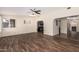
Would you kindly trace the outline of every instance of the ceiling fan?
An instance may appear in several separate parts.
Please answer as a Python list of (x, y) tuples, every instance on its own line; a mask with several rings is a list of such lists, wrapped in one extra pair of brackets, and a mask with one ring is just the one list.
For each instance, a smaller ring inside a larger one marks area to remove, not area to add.
[(68, 10), (72, 8), (71, 7), (67, 7)]
[(41, 10), (38, 10), (34, 8), (35, 9), (30, 9), (31, 11), (37, 14), (41, 14)]

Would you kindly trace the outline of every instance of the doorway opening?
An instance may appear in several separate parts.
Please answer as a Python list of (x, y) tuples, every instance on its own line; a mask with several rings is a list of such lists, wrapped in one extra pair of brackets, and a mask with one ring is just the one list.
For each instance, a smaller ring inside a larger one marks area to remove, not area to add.
[(38, 21), (37, 24), (37, 31), (38, 33), (42, 33), (43, 35), (44, 29), (44, 25), (43, 21)]
[(68, 38), (76, 40), (79, 40), (79, 16), (72, 16), (74, 17), (70, 16), (68, 17), (59, 18), (55, 19), (55, 23), (57, 28), (55, 28), (57, 31), (58, 29), (58, 31), (57, 35), (64, 38)]

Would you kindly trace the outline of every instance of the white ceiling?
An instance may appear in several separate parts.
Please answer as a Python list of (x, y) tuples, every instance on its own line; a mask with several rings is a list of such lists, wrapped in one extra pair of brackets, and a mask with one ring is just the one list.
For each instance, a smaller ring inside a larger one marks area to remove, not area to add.
[(34, 7), (0, 7), (0, 15), (27, 15), (30, 10), (28, 9), (34, 9), (34, 8), (42, 10), (42, 12), (43, 12), (49, 9), (52, 9), (52, 11), (59, 10), (67, 7), (36, 7), (38, 8)]

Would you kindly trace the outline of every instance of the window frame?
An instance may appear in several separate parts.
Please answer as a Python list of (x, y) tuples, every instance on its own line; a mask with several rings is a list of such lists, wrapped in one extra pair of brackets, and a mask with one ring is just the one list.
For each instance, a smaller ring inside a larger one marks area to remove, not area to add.
[[(8, 19), (4, 18), (4, 19), (8, 20), (8, 24), (9, 22), (8, 27), (3, 27), (3, 18), (2, 21), (2, 28), (15, 28), (16, 26), (16, 21), (15, 20), (17, 19), (10, 18), (12, 19)], [(14, 20), (15, 24), (14, 22), (14, 27), (11, 27), (11, 20)]]

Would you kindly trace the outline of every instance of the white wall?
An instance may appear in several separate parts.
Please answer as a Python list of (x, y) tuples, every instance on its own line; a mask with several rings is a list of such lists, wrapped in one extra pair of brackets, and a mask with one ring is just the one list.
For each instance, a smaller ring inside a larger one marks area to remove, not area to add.
[(77, 26), (77, 32), (79, 32), (79, 21), (78, 19)]
[(61, 24), (61, 33), (67, 34), (67, 20), (66, 19), (62, 19)]
[[(2, 31), (2, 36), (8, 36), (20, 34), (29, 33), (33, 32), (37, 32), (37, 18), (36, 17), (22, 16), (15, 16), (11, 15), (13, 16), (9, 15), (11, 16), (2, 16), (2, 18), (12, 19), (16, 19), (15, 22), (16, 27), (14, 28), (3, 28)], [(26, 22), (26, 24), (24, 24), (24, 19)]]
[[(4, 16), (4, 17), (8, 17), (8, 18), (15, 18), (16, 19), (16, 22), (17, 24), (16, 24), (16, 28), (13, 28), (11, 29), (10, 28), (5, 30), (5, 29), (3, 29), (5, 31), (3, 33), (4, 36), (7, 36), (7, 35), (22, 34), (22, 33), (36, 32), (37, 29), (36, 29), (37, 26), (36, 26), (36, 22), (38, 19), (41, 19), (44, 20), (44, 34), (46, 34), (46, 35), (51, 35), (52, 36), (57, 34), (57, 31), (54, 25), (54, 20), (55, 18), (61, 18), (61, 17), (71, 16), (71, 15), (79, 15), (79, 8), (76, 7), (76, 8), (73, 8), (73, 7), (70, 10), (67, 10), (66, 8), (62, 8), (61, 6), (60, 8), (55, 10), (54, 8), (46, 8), (43, 10), (43, 12), (40, 17), (35, 17), (33, 18), (33, 17), (26, 17), (26, 16)], [(28, 21), (28, 19), (32, 20), (32, 24), (26, 24), (27, 25), (23, 24), (23, 20), (26, 19)], [(9, 34), (7, 34), (8, 32)], [(10, 30), (9, 29), (10, 29)]]
[[(55, 18), (59, 18), (69, 16), (75, 15), (79, 15), (79, 8), (78, 7), (74, 8), (76, 7), (73, 7), (69, 10), (66, 9), (68, 8), (64, 8), (60, 7), (60, 9), (56, 9), (56, 10), (53, 8), (49, 8), (45, 9), (42, 16), (41, 17), (43, 20), (44, 18), (44, 34), (53, 36), (57, 34), (58, 34), (58, 30), (56, 30), (57, 28), (55, 24), (54, 25), (55, 21), (54, 23)], [(65, 34), (66, 32), (65, 31), (67, 30), (63, 31)]]
[(70, 10), (64, 9), (57, 10), (53, 11), (49, 9), (47, 15), (48, 17), (44, 19), (48, 19), (46, 20), (45, 21), (45, 34), (50, 35), (52, 36), (57, 34), (57, 31), (54, 29), (56, 29), (54, 25), (52, 24), (54, 24), (54, 20), (55, 18), (59, 18), (69, 16), (75, 15), (79, 15), (79, 8), (71, 8)]
[(53, 35), (55, 35), (59, 34), (59, 25), (56, 25), (56, 20), (54, 20), (53, 25), (53, 33), (52, 31)]

